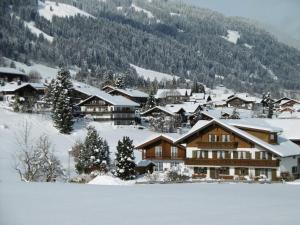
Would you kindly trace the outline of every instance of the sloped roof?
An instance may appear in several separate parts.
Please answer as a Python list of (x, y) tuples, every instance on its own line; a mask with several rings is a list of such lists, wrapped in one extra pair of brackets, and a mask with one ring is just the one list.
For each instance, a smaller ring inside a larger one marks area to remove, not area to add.
[(284, 157), (296, 155), (300, 155), (300, 147), (289, 140), (281, 136), (278, 136), (278, 144), (273, 145), (263, 141), (260, 139), (238, 128), (231, 125), (224, 121), (213, 119), (214, 120), (206, 121), (199, 121), (188, 133), (184, 135), (175, 142), (176, 143), (181, 143), (188, 137), (205, 128), (214, 123), (216, 123), (223, 127), (228, 129), (240, 136), (252, 142), (257, 145), (274, 153), (282, 157)]
[[(148, 145), (157, 141), (161, 139), (163, 139), (170, 142), (171, 143), (175, 143), (176, 139), (178, 139), (180, 136), (180, 134), (174, 133), (171, 133), (167, 134), (155, 134), (146, 139), (142, 142), (135, 146), (136, 149), (140, 149), (147, 145)], [(175, 145), (180, 145), (180, 147), (186, 148), (185, 147), (179, 144), (177, 144)]]
[(161, 106), (156, 106), (146, 111), (141, 113), (141, 115), (144, 115), (153, 111), (156, 109), (157, 109), (166, 113), (172, 116), (176, 115), (175, 114), (174, 112), (170, 111), (166, 108)]
[(22, 82), (19, 86), (17, 82), (11, 82), (9, 83), (5, 83), (5, 85), (4, 86), (0, 86), (0, 92), (13, 92), (17, 90), (26, 86), (30, 86), (35, 89), (38, 89), (35, 87), (40, 86), (40, 84), (32, 83), (24, 83)]
[(185, 102), (181, 104), (167, 104), (165, 107), (166, 109), (175, 113), (179, 112), (181, 110), (179, 109), (183, 109), (185, 112), (189, 113), (193, 113), (197, 110), (200, 105), (200, 103), (194, 102)]
[(75, 90), (83, 93), (90, 96), (89, 98), (83, 101), (78, 104), (79, 105), (88, 100), (92, 97), (97, 97), (112, 104), (112, 105), (119, 106), (139, 106), (139, 104), (124, 97), (120, 96), (113, 96), (97, 88), (83, 83), (77, 82), (73, 82), (73, 89)]
[(108, 93), (111, 93), (115, 91), (121, 92), (122, 93), (131, 97), (136, 97), (147, 98), (149, 95), (148, 94), (138, 90), (132, 89), (123, 89), (115, 88)]
[(190, 96), (192, 92), (191, 89), (158, 89), (156, 94), (155, 97), (156, 98), (165, 98), (171, 96)]
[(14, 68), (2, 67), (0, 67), (0, 74), (2, 73), (14, 75), (18, 75), (27, 76), (26, 74)]

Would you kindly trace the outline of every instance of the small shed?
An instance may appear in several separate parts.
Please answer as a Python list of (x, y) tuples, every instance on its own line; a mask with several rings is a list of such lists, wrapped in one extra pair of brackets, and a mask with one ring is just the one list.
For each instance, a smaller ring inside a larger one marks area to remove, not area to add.
[(156, 165), (155, 163), (150, 160), (142, 160), (136, 165), (135, 169), (138, 174), (142, 174), (149, 173), (147, 172), (153, 173), (154, 169), (154, 168)]

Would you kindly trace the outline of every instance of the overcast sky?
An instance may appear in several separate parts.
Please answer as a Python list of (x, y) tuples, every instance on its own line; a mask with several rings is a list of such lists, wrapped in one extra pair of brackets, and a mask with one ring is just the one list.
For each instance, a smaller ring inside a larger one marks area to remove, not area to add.
[(277, 34), (279, 39), (284, 39), (287, 41), (294, 41), (296, 45), (300, 46), (300, 0), (181, 0), (190, 3), (191, 3), (204, 8), (209, 8), (222, 13), (228, 16), (239, 16), (248, 18), (256, 20), (264, 25), (269, 28), (269, 32), (270, 31)]

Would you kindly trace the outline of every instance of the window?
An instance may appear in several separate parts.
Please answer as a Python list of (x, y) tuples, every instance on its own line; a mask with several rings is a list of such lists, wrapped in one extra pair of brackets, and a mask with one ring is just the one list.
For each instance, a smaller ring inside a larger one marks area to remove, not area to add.
[(173, 146), (171, 148), (171, 157), (173, 158), (177, 158), (178, 156), (178, 148)]
[(218, 172), (218, 174), (227, 175), (229, 175), (229, 167), (220, 167), (222, 168), (217, 168)]
[(194, 167), (194, 173), (201, 174), (207, 174), (207, 167)]
[(275, 140), (275, 135), (274, 134), (270, 134), (270, 140), (273, 141)]
[(171, 162), (171, 168), (178, 168), (179, 164), (179, 162)]
[(266, 160), (267, 158), (267, 153), (265, 152), (261, 152), (261, 159)]
[(293, 174), (297, 174), (298, 170), (299, 169), (295, 166), (293, 167), (292, 168), (292, 172)]
[(220, 159), (224, 159), (225, 157), (225, 152), (223, 151), (218, 151), (218, 158)]
[(155, 156), (158, 157), (162, 157), (162, 147), (160, 146), (156, 146), (155, 149)]
[(209, 134), (209, 142), (217, 142), (217, 135), (211, 134)]
[(230, 135), (222, 135), (222, 142), (230, 142)]
[(154, 169), (156, 171), (163, 171), (163, 162), (157, 162), (155, 163), (156, 165)]

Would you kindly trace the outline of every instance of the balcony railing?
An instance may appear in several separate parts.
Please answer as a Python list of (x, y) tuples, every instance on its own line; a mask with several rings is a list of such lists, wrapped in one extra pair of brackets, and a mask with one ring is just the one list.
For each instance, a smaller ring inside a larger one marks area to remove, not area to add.
[(238, 142), (198, 142), (197, 144), (198, 148), (205, 149), (236, 149), (238, 146)]
[(159, 156), (151, 155), (146, 155), (145, 154), (144, 159), (153, 160), (183, 160), (186, 158), (182, 157), (176, 157), (168, 155)]
[(188, 158), (184, 160), (186, 165), (194, 165), (213, 166), (243, 166), (247, 167), (251, 166), (256, 167), (278, 167), (279, 165), (279, 161), (277, 160), (266, 160), (246, 159), (206, 159), (192, 158)]

